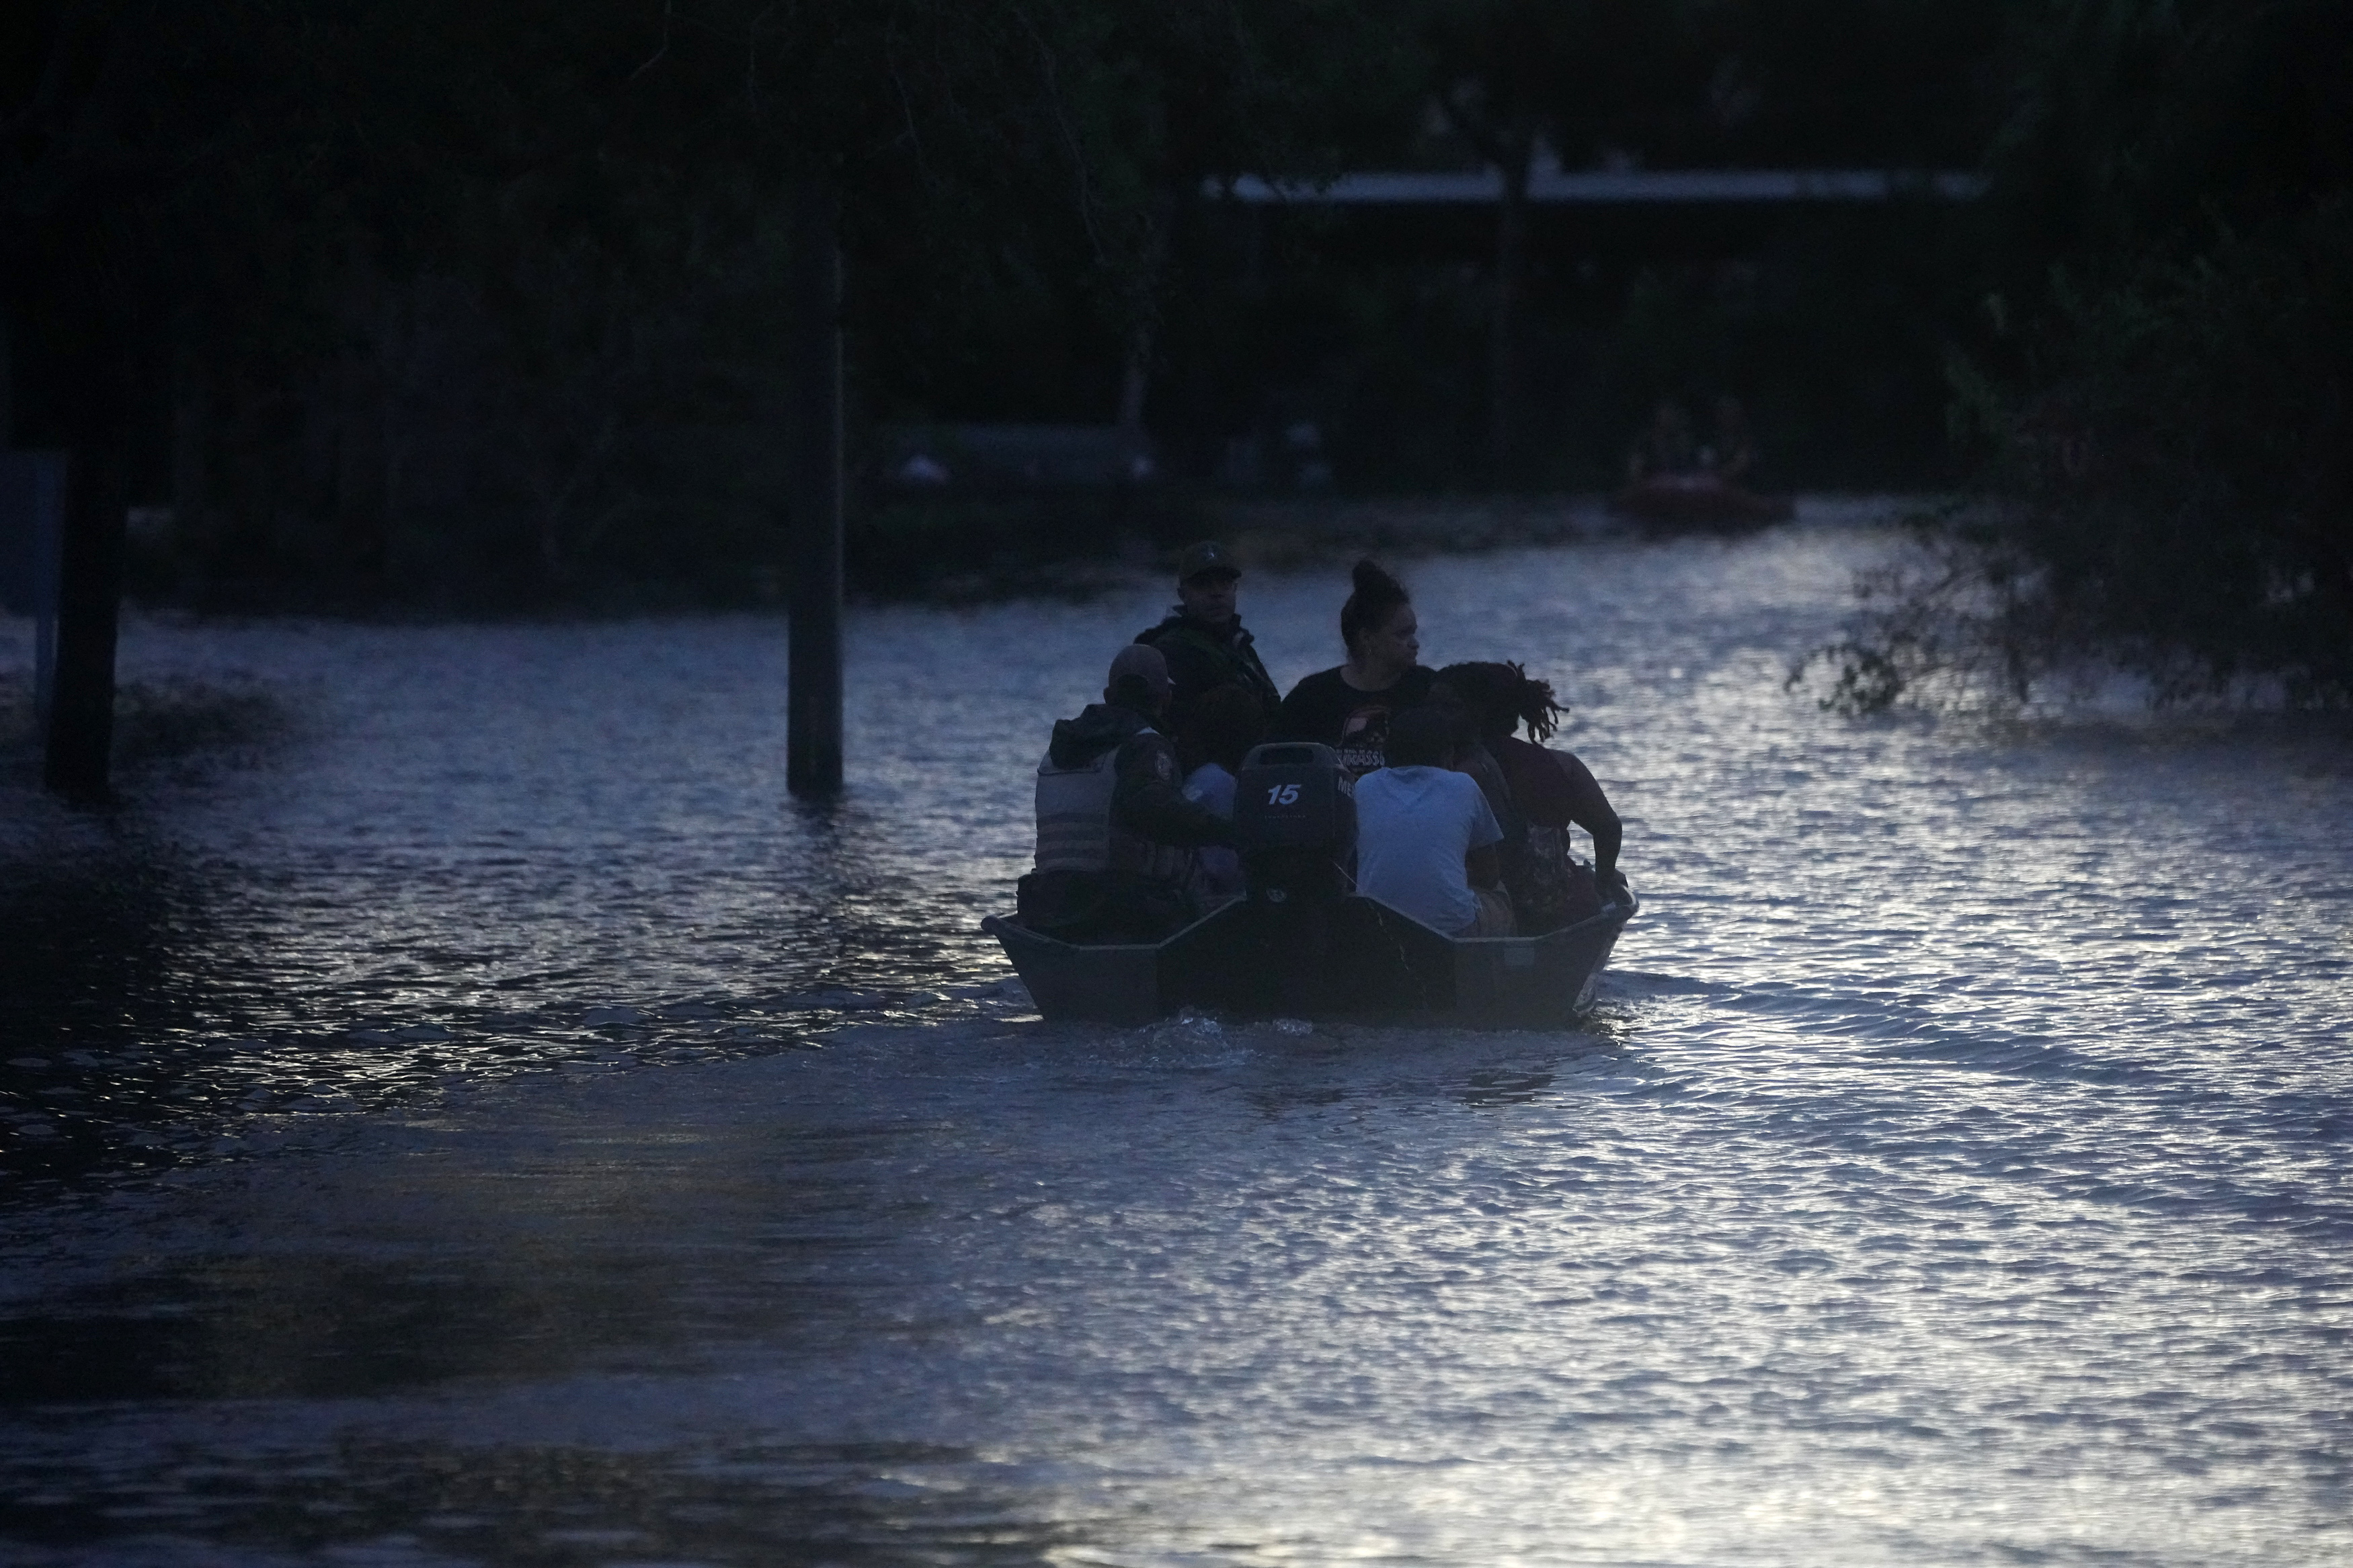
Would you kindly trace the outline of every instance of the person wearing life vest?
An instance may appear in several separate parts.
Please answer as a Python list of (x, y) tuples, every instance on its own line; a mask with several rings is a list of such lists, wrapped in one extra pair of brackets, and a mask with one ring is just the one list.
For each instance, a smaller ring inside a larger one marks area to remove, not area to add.
[(1157, 942), (1195, 919), (1193, 849), (1232, 843), (1230, 825), (1207, 807), (1184, 797), (1174, 746), (1158, 727), (1173, 689), (1166, 659), (1149, 645), (1129, 645), (1113, 661), (1103, 701), (1054, 725), (1050, 745), (1037, 769), (1035, 868), (1018, 884), (1018, 916), (1032, 930), (1071, 942)]
[(1201, 697), (1222, 686), (1239, 686), (1257, 698), (1270, 724), (1280, 706), (1281, 695), (1255, 651), (1251, 634), (1243, 627), (1235, 605), (1240, 569), (1222, 545), (1206, 540), (1188, 546), (1179, 558), (1176, 584), (1179, 602), (1160, 624), (1137, 636), (1136, 643), (1158, 648), (1166, 661), (1174, 690), (1166, 716), (1171, 728), (1183, 728)]

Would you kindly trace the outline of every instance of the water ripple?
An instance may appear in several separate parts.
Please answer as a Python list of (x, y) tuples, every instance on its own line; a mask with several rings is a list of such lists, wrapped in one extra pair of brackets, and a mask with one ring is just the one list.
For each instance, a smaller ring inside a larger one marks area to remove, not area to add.
[[(783, 796), (782, 626), (754, 617), (513, 627), (132, 623), (125, 673), (254, 731), (231, 746), (136, 761), (121, 813), (78, 819), (0, 779), (0, 1551), (27, 1564), (778, 1563), (1061, 1564), (2327, 1563), (2353, 1554), (2353, 890), (2343, 872), (2353, 752), (2339, 724), (2219, 718), (1835, 719), (1780, 685), (1788, 655), (1831, 635), (1876, 533), (1804, 526), (1743, 541), (1596, 542), (1412, 565), (1430, 658), (1523, 658), (1576, 707), (1568, 737), (1622, 805), (1644, 910), (1582, 1027), (1515, 1035), (1186, 1016), (1125, 1031), (1044, 1024), (977, 926), (1027, 860), (1028, 775), (1048, 716), (1074, 710), (1159, 599), (860, 610), (850, 621), (851, 793), (826, 809)], [(1282, 678), (1330, 663), (1335, 573), (1254, 574), (1244, 608)]]

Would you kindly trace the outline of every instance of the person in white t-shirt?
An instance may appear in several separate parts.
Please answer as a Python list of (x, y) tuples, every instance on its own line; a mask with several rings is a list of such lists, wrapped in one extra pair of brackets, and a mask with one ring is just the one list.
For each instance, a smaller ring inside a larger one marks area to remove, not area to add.
[(1357, 823), (1357, 889), (1449, 936), (1508, 936), (1514, 933), (1510, 905), (1499, 888), (1496, 846), (1504, 837), (1476, 780), (1451, 769), (1454, 746), (1451, 717), (1438, 709), (1409, 709), (1392, 719), (1387, 747), (1388, 765), (1359, 779), (1354, 791)]
[[(1261, 703), (1250, 689), (1230, 685), (1212, 688), (1198, 698), (1176, 737), (1181, 760), (1192, 769), (1184, 779), (1183, 795), (1228, 820), (1233, 817), (1238, 773), (1247, 753), (1262, 740), (1266, 725)], [(1216, 904), (1243, 894), (1247, 882), (1238, 852), (1229, 847), (1207, 846), (1195, 850), (1195, 892), (1207, 904)]]

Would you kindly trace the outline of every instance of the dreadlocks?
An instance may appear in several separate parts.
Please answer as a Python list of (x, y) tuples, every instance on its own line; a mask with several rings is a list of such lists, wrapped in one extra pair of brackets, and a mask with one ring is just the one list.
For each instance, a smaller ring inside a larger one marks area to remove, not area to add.
[(1566, 710), (1548, 683), (1527, 676), (1523, 666), (1517, 662), (1473, 661), (1449, 666), (1438, 672), (1440, 678), (1476, 716), (1482, 735), (1509, 735), (1515, 727), (1525, 725), (1530, 738), (1539, 743), (1553, 736)]

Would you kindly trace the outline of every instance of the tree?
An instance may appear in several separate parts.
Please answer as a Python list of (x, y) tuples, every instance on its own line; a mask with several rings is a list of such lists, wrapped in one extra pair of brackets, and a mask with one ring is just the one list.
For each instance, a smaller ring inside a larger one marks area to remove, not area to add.
[(0, 73), (0, 313), (9, 318), (17, 437), (65, 447), (69, 462), (56, 674), (45, 753), (45, 780), (55, 792), (82, 801), (104, 795), (111, 731), (115, 627), (127, 510), (145, 385), (158, 379), (156, 350), (176, 301), (166, 260), (176, 198), (253, 148), (248, 133), (269, 96), (234, 68), (235, 48), (213, 47), (253, 25), (253, 6), (227, 3), (200, 25), (168, 5), (53, 1), (12, 10)]
[(1518, 350), (1527, 263), (1527, 192), (1539, 159), (1546, 153), (1578, 164), (1635, 149), (1687, 69), (1683, 21), (1676, 6), (1634, 0), (1440, 0), (1424, 14), (1422, 34), (1433, 100), (1448, 126), (1499, 175), (1489, 353), (1488, 463), (1493, 479), (1508, 483), (1514, 470), (1519, 437)]
[(1991, 153), (2001, 247), (1979, 343), (1955, 363), (1956, 423), (1982, 444), (1996, 521), (1946, 539), (1948, 564), (1936, 595), (1900, 596), (1858, 648), (1881, 672), (1867, 689), (1881, 702), (1991, 641), (2014, 689), (2064, 663), (2091, 657), (2145, 673), (2159, 700), (2211, 692), (2255, 677), (2308, 701), (2353, 700), (2353, 285), (2343, 259), (2353, 243), (2353, 18), (2330, 0), (2179, 0), (2158, 6), (2070, 0), (2031, 12), (2016, 42), (2015, 110)]
[[(533, 519), (518, 547), (477, 553), (560, 585), (592, 542), (659, 489), (632, 445), (666, 367), (763, 251), (788, 191), (815, 182), (838, 202), (852, 328), (881, 342), (1013, 272), (1041, 273), (1127, 326), (1140, 368), (1174, 205), (1207, 167), (1286, 157), (1284, 67), (1359, 13), (1347, 0), (827, 0), (785, 7), (746, 0), (37, 0), (0, 18), (0, 308), (16, 326), (19, 421), (28, 437), (70, 447), (77, 474), (51, 783), (76, 796), (103, 792), (124, 507), (155, 477), (168, 404), (200, 410), (226, 388), (344, 432), (330, 492), (301, 498), (302, 569), (361, 597), (379, 591), (398, 549), (394, 343), (424, 329), (480, 340), (465, 369), (512, 391), (475, 400), (516, 459), (462, 479)], [(274, 531), (297, 463), (261, 441), (224, 469), (208, 500)], [(773, 375), (741, 378), (745, 397), (774, 395)], [(422, 394), (447, 403), (470, 391), (441, 380)]]

